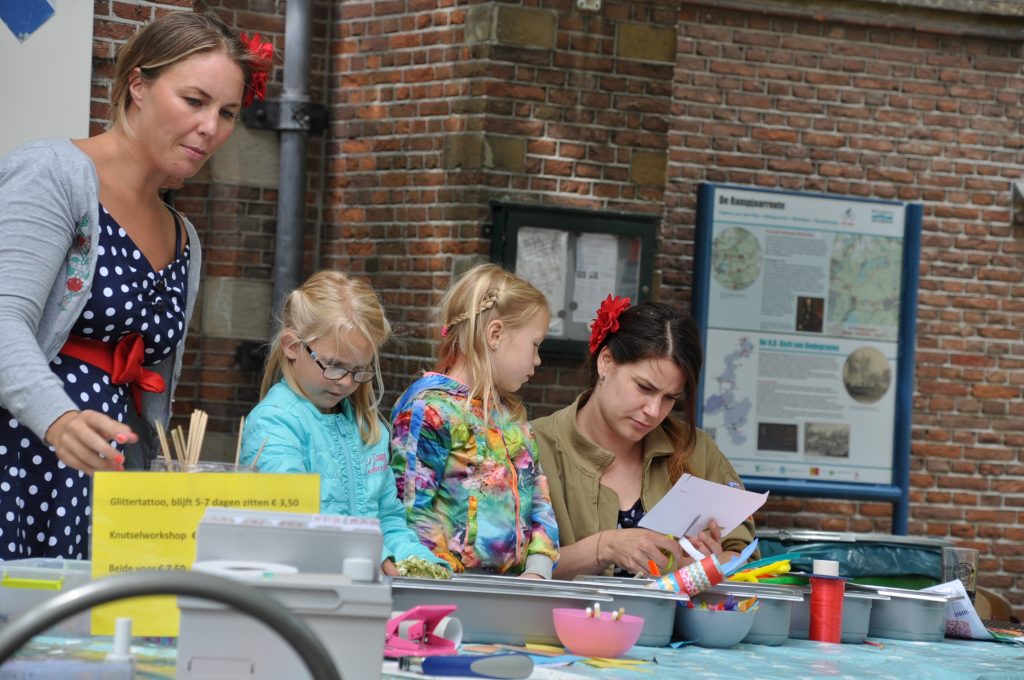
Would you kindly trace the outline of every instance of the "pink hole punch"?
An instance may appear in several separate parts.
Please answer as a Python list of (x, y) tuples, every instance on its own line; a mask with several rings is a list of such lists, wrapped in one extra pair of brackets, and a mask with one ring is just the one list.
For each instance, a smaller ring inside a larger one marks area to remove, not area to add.
[(442, 620), (451, 614), (457, 609), (456, 605), (420, 605), (400, 614), (389, 620), (386, 627), (386, 634), (384, 656), (388, 658), (398, 658), (406, 656), (418, 656), (451, 655), (456, 653), (457, 643), (445, 638), (435, 632)]

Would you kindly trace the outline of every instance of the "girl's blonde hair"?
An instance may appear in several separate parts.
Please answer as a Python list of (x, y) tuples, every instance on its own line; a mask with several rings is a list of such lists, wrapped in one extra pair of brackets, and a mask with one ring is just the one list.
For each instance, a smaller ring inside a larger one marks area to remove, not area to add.
[(300, 286), (289, 294), (282, 308), (280, 329), (271, 346), (261, 387), (260, 399), (264, 398), (270, 389), (283, 377), (296, 393), (302, 393), (296, 381), (292, 364), (284, 354), (282, 341), (285, 334), (290, 332), (307, 344), (321, 338), (327, 338), (336, 342), (349, 333), (357, 333), (369, 341), (373, 348), (374, 381), (358, 385), (350, 397), (363, 440), (368, 443), (376, 443), (382, 435), (378, 408), (383, 392), (379, 355), (379, 350), (390, 335), (391, 329), (377, 295), (368, 284), (335, 271), (321, 271), (312, 275)]
[(471, 269), (450, 288), (442, 300), (438, 311), (442, 338), (438, 348), (437, 373), (447, 373), (460, 357), (464, 358), (471, 382), (470, 399), (482, 399), (485, 417), (492, 400), (496, 399), (510, 411), (513, 417), (519, 418), (525, 415), (521, 401), (513, 394), (497, 388), (487, 344), (486, 329), (491, 320), (500, 320), (506, 330), (514, 330), (528, 324), (538, 313), (550, 311), (543, 293), (526, 281), (494, 264), (481, 264)]
[(125, 127), (127, 110), (131, 102), (130, 83), (133, 70), (139, 68), (144, 79), (150, 81), (159, 77), (164, 70), (185, 59), (199, 53), (218, 51), (223, 52), (242, 70), (244, 82), (248, 88), (253, 72), (265, 66), (244, 44), (238, 31), (213, 14), (197, 14), (181, 11), (168, 14), (151, 21), (129, 39), (117, 52), (114, 80), (111, 92), (110, 128), (120, 127), (130, 133)]

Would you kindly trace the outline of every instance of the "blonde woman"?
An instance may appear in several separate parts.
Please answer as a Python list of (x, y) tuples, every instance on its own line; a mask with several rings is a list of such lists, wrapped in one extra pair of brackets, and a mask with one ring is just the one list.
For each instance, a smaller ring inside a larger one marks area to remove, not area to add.
[(436, 368), (410, 386), (393, 409), (392, 463), (409, 522), (423, 543), (459, 572), (469, 570), (549, 579), (557, 556), (558, 535), (546, 480), (540, 470), (534, 438), (515, 393), (529, 379), (540, 362), (538, 351), (548, 329), (549, 313), (545, 296), (530, 284), (495, 265), (481, 265), (467, 272), (449, 291), (440, 306), (441, 337)]
[(167, 15), (144, 27), (118, 51), (112, 95), (110, 130), (89, 139), (57, 139), (27, 143), (0, 160), (0, 347), (0, 553), (0, 559), (39, 557), (88, 558), (91, 472), (123, 469), (128, 454), (131, 466), (142, 467), (156, 449), (152, 422), (167, 422), (199, 282), (201, 245), (190, 222), (162, 202), (157, 190), (168, 180), (179, 181), (194, 175), (230, 135), (248, 86), (266, 72), (271, 46), (248, 40), (215, 17), (181, 12)]

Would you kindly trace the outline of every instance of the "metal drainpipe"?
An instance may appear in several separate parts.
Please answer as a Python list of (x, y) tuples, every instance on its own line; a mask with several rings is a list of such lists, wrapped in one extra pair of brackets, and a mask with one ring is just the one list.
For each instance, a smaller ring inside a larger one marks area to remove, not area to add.
[(278, 212), (273, 280), (273, 302), (274, 318), (279, 319), (282, 306), (287, 294), (300, 284), (304, 242), (308, 114), (306, 110), (309, 103), (309, 81), (312, 13), (310, 0), (288, 0), (286, 12), (283, 92), (280, 101), (281, 110), (280, 127), (280, 158), (278, 188)]

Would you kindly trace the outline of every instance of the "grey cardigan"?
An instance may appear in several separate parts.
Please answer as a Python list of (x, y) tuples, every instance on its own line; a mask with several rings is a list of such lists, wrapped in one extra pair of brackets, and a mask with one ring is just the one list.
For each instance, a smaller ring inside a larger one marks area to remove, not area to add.
[[(52, 139), (26, 143), (0, 160), (0, 404), (42, 440), (50, 425), (63, 413), (79, 409), (66, 393), (62, 382), (49, 368), (83, 310), (93, 281), (99, 236), (99, 181), (92, 160), (68, 139)], [(140, 444), (127, 452), (127, 466), (138, 467), (156, 451), (152, 424), (157, 418), (166, 424), (169, 418), (173, 393), (180, 371), (185, 343), (183, 335), (174, 354), (151, 368), (163, 376), (169, 388), (161, 393), (144, 393), (141, 420), (133, 407), (128, 409), (128, 423), (140, 436)], [(190, 247), (189, 275), (187, 284), (186, 329), (194, 307), (200, 278), (201, 250), (195, 228), (184, 219)]]

